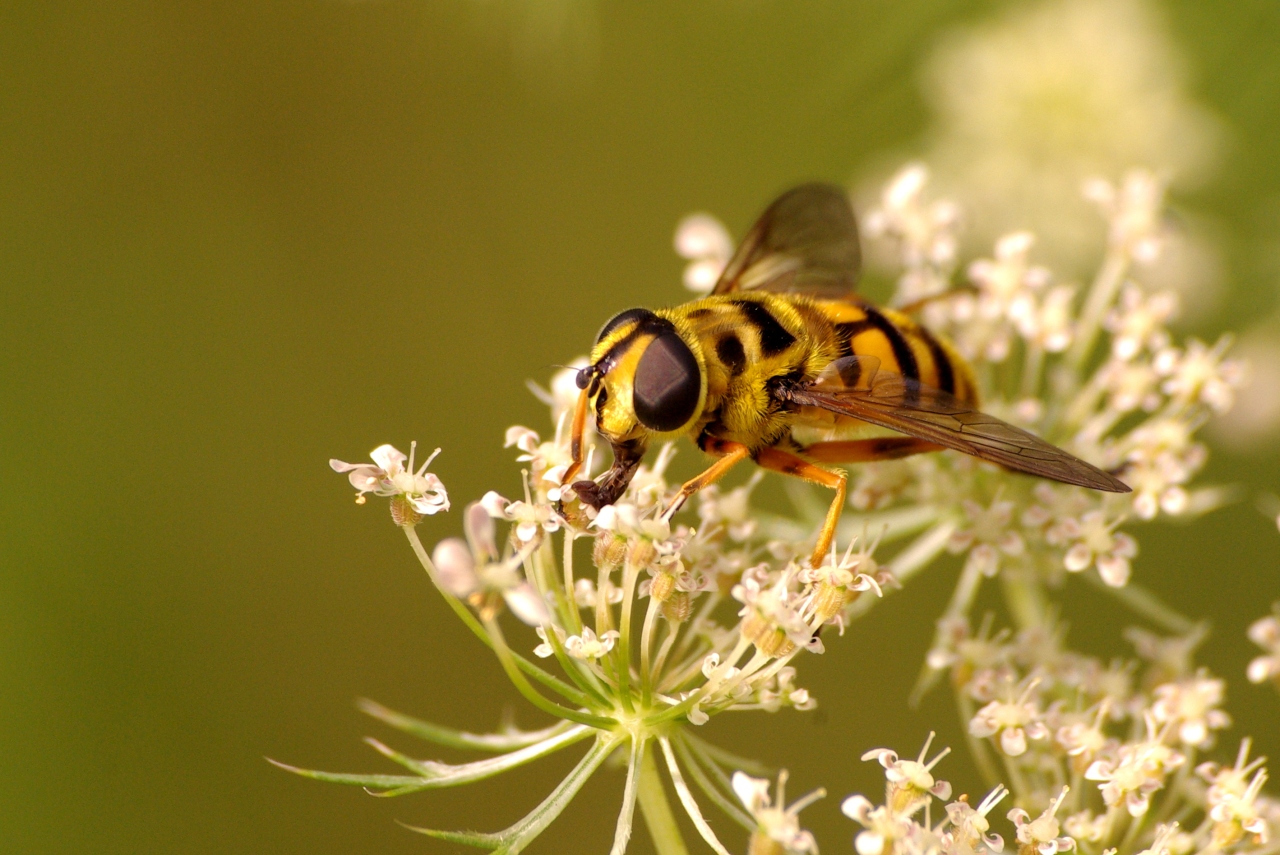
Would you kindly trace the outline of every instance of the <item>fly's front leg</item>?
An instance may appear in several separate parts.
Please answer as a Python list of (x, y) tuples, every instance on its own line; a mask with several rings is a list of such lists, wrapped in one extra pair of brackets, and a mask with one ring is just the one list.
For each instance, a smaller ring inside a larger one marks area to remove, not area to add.
[(750, 456), (750, 450), (744, 445), (737, 442), (710, 437), (699, 443), (704, 451), (710, 454), (719, 456), (717, 460), (701, 474), (686, 482), (663, 514), (663, 519), (669, 519), (684, 503), (689, 497), (703, 488), (719, 480), (734, 466)]
[(806, 481), (833, 489), (835, 494), (811, 557), (811, 566), (816, 568), (821, 565), (833, 541), (845, 499), (847, 475), (842, 471), (833, 471), (822, 468), (791, 453), (780, 449), (770, 447), (758, 451), (755, 456), (755, 462), (763, 468), (800, 478)]

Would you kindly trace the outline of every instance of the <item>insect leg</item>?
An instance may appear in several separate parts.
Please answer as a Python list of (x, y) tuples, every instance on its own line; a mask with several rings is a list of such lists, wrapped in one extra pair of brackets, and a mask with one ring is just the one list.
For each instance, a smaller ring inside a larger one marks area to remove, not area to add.
[(896, 459), (920, 453), (943, 450), (943, 446), (913, 437), (884, 437), (859, 440), (820, 442), (801, 448), (801, 453), (813, 460), (824, 463), (852, 463)]
[(580, 392), (571, 424), (571, 462), (562, 479), (562, 483), (571, 485), (573, 478), (581, 468), (584, 461), (584, 436), (589, 403), (589, 396), (588, 389), (584, 388)]
[(834, 489), (835, 494), (811, 557), (811, 567), (818, 567), (830, 548), (845, 500), (847, 475), (842, 471), (833, 471), (822, 468), (791, 453), (777, 448), (768, 447), (761, 450), (755, 455), (755, 462), (763, 468), (800, 478), (806, 481)]
[(720, 455), (716, 461), (701, 474), (686, 482), (662, 516), (669, 518), (680, 508), (689, 497), (703, 488), (719, 480), (735, 465), (750, 456), (748, 447), (738, 442), (709, 438), (701, 443), (703, 450), (710, 454)]

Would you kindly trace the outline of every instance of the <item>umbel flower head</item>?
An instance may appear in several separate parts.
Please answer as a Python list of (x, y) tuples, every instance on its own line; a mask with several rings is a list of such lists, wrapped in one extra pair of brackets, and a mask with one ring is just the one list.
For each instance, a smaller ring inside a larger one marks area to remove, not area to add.
[[(685, 851), (671, 796), (709, 850), (727, 855), (724, 823), (707, 816), (712, 805), (747, 835), (752, 853), (814, 853), (818, 843), (798, 822), (815, 793), (787, 806), (782, 774), (773, 798), (759, 764), (708, 743), (703, 726), (723, 713), (813, 709), (817, 701), (797, 682), (803, 666), (885, 596), (956, 554), (960, 575), (938, 626), (916, 694), (947, 675), (989, 794), (974, 805), (935, 775), (949, 748), (929, 756), (930, 740), (912, 761), (884, 748), (861, 755), (884, 767), (884, 803), (851, 796), (842, 809), (862, 826), (853, 843), (859, 855), (975, 855), (1005, 851), (992, 825), (996, 805), (1011, 797), (1009, 838), (1023, 855), (1051, 855), (1071, 849), (1134, 855), (1146, 848), (1265, 855), (1280, 809), (1263, 791), (1262, 764), (1241, 759), (1235, 771), (1196, 765), (1228, 722), (1222, 682), (1191, 664), (1198, 629), (1131, 580), (1144, 577), (1133, 525), (1204, 514), (1221, 502), (1222, 491), (1195, 483), (1207, 455), (1195, 434), (1207, 418), (1230, 405), (1238, 373), (1225, 344), (1180, 343), (1166, 325), (1173, 303), (1143, 284), (1135, 259), (1160, 250), (1161, 194), (1122, 189), (1155, 177), (1135, 172), (1108, 193), (1092, 184), (1108, 246), (1094, 279), (1081, 287), (1059, 282), (1035, 260), (1035, 238), (1021, 231), (1000, 239), (989, 257), (962, 265), (954, 233), (960, 206), (928, 197), (927, 170), (912, 166), (894, 179), (867, 220), (901, 261), (898, 298), (971, 361), (986, 409), (1110, 470), (1134, 486), (1134, 494), (1103, 494), (1017, 476), (951, 452), (858, 466), (836, 548), (815, 566), (809, 557), (822, 514), (801, 498), (792, 515), (767, 514), (751, 504), (762, 479), (703, 491), (679, 514), (664, 513), (681, 488), (667, 473), (675, 448), (667, 445), (637, 471), (616, 503), (597, 512), (578, 501), (567, 479), (575, 369), (562, 370), (539, 395), (551, 409), (551, 432), (513, 426), (504, 437), (523, 473), (520, 495), (490, 492), (464, 512), (463, 534), (424, 547), (416, 525), (450, 505), (443, 483), (390, 446), (376, 448), (372, 465), (330, 462), (359, 492), (384, 497), (427, 575), (465, 627), (494, 653), (515, 690), (550, 723), (536, 729), (477, 734), (432, 724), (365, 702), (364, 710), (390, 727), (447, 748), (489, 755), (463, 764), (416, 758), (370, 740), (402, 773), (345, 774), (285, 768), (389, 796), (478, 782), (576, 747), (579, 760), (539, 803), (505, 829), (489, 833), (415, 829), (434, 838), (514, 854), (542, 835), (611, 756), (624, 770), (612, 853), (626, 851), (639, 808), (660, 853)], [(1056, 591), (1083, 578), (1116, 597), (1153, 628), (1137, 635), (1140, 657), (1106, 662), (1070, 651), (1052, 603)], [(713, 281), (732, 250), (725, 231), (706, 216), (684, 222), (677, 240), (691, 288)], [(1012, 626), (973, 614), (985, 589), (1003, 598)], [(1270, 654), (1273, 633), (1265, 626), (1254, 635)], [(583, 478), (599, 458), (589, 447)], [(1265, 663), (1250, 674), (1274, 677)]]

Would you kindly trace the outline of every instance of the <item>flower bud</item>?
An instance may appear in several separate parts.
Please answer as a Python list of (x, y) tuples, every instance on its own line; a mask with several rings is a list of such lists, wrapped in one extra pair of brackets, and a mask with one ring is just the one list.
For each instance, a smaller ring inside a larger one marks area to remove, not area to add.
[(665, 618), (672, 623), (681, 623), (689, 619), (693, 611), (693, 599), (688, 592), (676, 590), (672, 593), (666, 601), (662, 602), (661, 611)]
[(630, 542), (626, 557), (629, 566), (639, 569), (645, 568), (651, 565), (657, 555), (657, 551), (653, 541), (647, 538), (639, 537)]
[(753, 643), (760, 652), (771, 657), (782, 657), (795, 650), (795, 645), (787, 636), (786, 632), (775, 624), (761, 616), (753, 610), (742, 620), (741, 631), (742, 636)]
[(607, 570), (614, 570), (621, 566), (627, 556), (628, 540), (606, 531), (598, 535), (593, 550), (593, 561), (597, 566)]
[(390, 503), (390, 510), (393, 521), (397, 526), (406, 527), (414, 527), (423, 519), (423, 515), (416, 510), (404, 494), (399, 494), (392, 497)]
[(649, 594), (657, 603), (666, 603), (675, 590), (675, 577), (672, 573), (662, 572), (655, 576), (651, 582)]

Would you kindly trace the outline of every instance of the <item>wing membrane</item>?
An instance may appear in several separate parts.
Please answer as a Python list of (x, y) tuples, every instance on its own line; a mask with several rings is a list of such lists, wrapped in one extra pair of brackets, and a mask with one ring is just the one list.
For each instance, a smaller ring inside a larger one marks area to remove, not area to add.
[(855, 355), (834, 361), (812, 384), (782, 392), (783, 397), (796, 404), (815, 407), (848, 416), (942, 445), (1014, 470), (1070, 484), (1111, 492), (1131, 492), (1129, 487), (1111, 475), (1013, 425), (976, 410), (947, 393), (892, 372), (879, 370), (879, 358)]
[(788, 291), (825, 296), (841, 296), (855, 289), (860, 270), (861, 258), (856, 220), (846, 193), (837, 186), (824, 184), (805, 184), (784, 193), (769, 206), (746, 235), (713, 289), (713, 295), (742, 290)]

